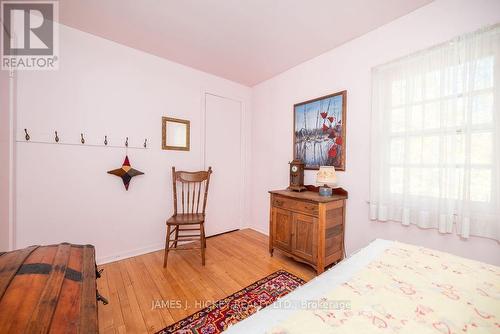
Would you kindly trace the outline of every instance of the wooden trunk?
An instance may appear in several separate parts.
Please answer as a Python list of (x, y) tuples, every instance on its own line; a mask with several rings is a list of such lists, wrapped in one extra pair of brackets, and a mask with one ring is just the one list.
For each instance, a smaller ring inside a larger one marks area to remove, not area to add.
[(90, 245), (74, 245), (65, 243), (60, 245), (40, 246), (33, 246), (23, 249), (0, 254), (0, 333), (98, 333), (97, 316), (95, 252), (94, 247)]

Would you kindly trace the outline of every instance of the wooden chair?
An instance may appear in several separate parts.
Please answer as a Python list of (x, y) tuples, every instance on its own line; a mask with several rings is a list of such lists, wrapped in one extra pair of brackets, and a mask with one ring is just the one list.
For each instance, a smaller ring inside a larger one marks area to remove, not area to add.
[[(177, 171), (172, 166), (174, 208), (174, 214), (166, 222), (167, 228), (164, 261), (163, 267), (167, 267), (168, 254), (170, 249), (177, 249), (181, 250), (194, 249), (199, 249), (194, 247), (186, 248), (177, 248), (178, 241), (200, 241), (200, 245), (202, 261), (202, 265), (205, 265), (205, 253), (206, 243), (204, 226), (205, 220), (205, 214), (210, 178), (212, 171), (211, 167), (206, 171), (191, 172), (183, 171)], [(199, 234), (178, 234), (183, 231), (199, 231)], [(181, 213), (178, 209), (178, 201), (181, 201)], [(200, 205), (200, 197), (203, 192), (202, 205)], [(180, 186), (180, 195), (177, 190), (178, 183)], [(173, 238), (170, 237), (174, 234)]]

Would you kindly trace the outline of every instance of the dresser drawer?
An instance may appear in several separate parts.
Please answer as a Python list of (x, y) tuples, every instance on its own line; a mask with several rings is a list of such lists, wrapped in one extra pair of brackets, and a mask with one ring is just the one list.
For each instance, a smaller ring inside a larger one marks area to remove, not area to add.
[(287, 210), (289, 210), (314, 216), (318, 216), (318, 205), (315, 203), (311, 203), (309, 202), (296, 200), (279, 196), (273, 196), (272, 201), (272, 206)]

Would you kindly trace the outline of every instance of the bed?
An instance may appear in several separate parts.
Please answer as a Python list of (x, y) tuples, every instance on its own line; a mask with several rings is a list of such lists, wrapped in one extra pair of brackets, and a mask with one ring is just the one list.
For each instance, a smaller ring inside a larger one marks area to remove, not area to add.
[(495, 266), (420, 247), (397, 242), (378, 239), (344, 261), (262, 310), (229, 328), (226, 333), (271, 333), (275, 334), (298, 333), (500, 333), (500, 268)]

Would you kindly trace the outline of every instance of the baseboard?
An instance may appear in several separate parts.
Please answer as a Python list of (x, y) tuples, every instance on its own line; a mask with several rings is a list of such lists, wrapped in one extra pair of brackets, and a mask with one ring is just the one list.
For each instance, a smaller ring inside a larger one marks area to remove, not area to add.
[[(162, 243), (139, 248), (129, 251), (122, 252), (114, 255), (107, 256), (101, 257), (97, 257), (96, 262), (99, 265), (110, 263), (136, 256), (142, 255), (160, 250), (164, 250), (165, 245)], [(240, 230), (238, 229), (233, 230), (217, 234), (211, 236), (207, 236), (207, 239), (228, 233), (230, 233)], [(266, 235), (269, 233), (260, 231), (252, 227), (248, 227)]]
[[(164, 250), (165, 245), (162, 242), (161, 244), (157, 244), (144, 247), (138, 248), (134, 250), (122, 252), (114, 255), (99, 257), (96, 260), (97, 264), (100, 265), (121, 260), (136, 256), (142, 255), (160, 250)], [(217, 234), (211, 236), (207, 236), (207, 239), (218, 236), (224, 234), (234, 232), (240, 230), (238, 229), (233, 230)]]
[(232, 230), (216, 234), (209, 236), (206, 237), (206, 239), (212, 238), (218, 236), (234, 232), (241, 230), (239, 229), (235, 229), (233, 230)]
[(248, 227), (248, 228), (263, 234), (267, 236), (269, 236), (269, 231), (267, 230), (261, 230), (258, 228), (251, 226)]
[(100, 265), (121, 260), (132, 257), (149, 253), (164, 249), (164, 244), (162, 243), (139, 248), (129, 251), (122, 252), (118, 254), (108, 256), (100, 257), (96, 259), (97, 264)]

